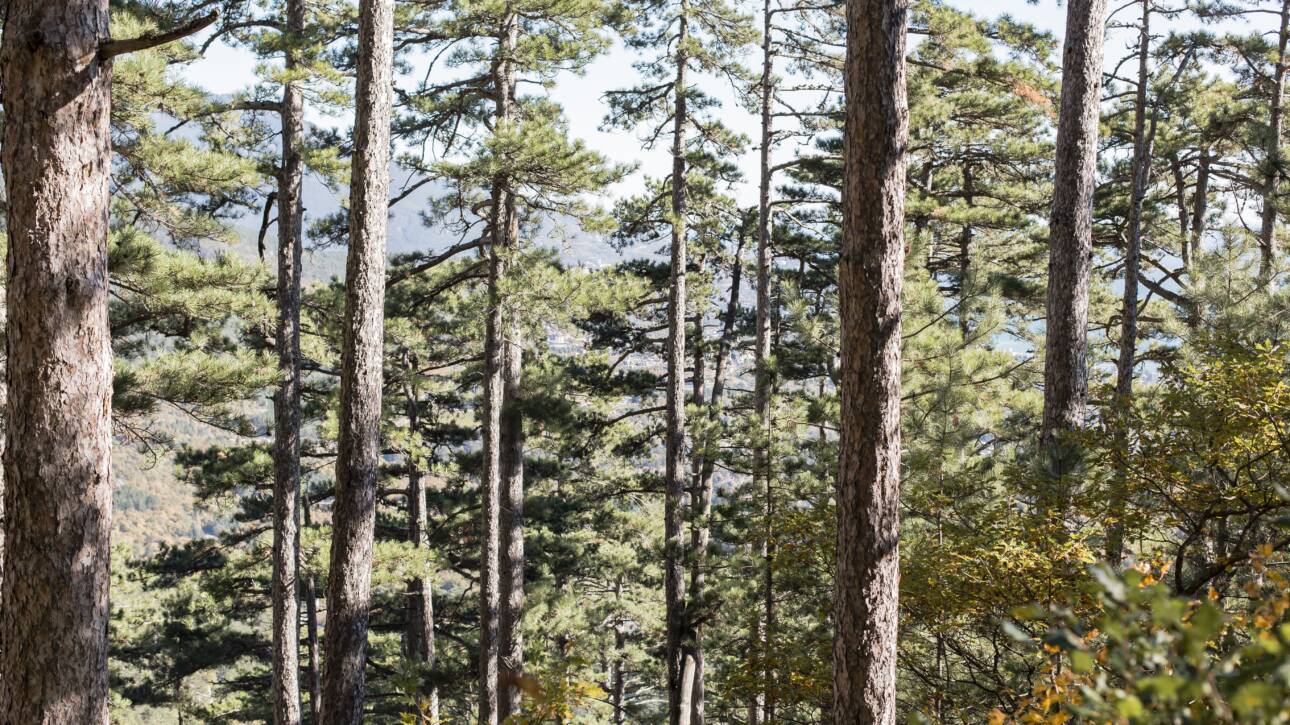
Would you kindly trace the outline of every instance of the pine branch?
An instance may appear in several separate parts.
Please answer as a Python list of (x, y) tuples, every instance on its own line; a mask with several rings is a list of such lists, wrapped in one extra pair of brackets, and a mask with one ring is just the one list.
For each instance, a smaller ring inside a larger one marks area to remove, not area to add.
[(214, 23), (219, 17), (219, 11), (213, 11), (206, 15), (165, 32), (147, 34), (133, 38), (118, 40), (110, 40), (103, 43), (99, 46), (98, 56), (101, 61), (106, 61), (118, 55), (140, 51), (167, 44), (196, 33)]

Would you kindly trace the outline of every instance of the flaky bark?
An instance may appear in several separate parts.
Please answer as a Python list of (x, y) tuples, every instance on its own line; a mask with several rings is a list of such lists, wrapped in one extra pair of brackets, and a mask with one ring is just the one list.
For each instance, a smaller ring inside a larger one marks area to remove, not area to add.
[(380, 459), (379, 430), (381, 407), (390, 127), (392, 95), (393, 0), (361, 0), (359, 11), (356, 111), (350, 190), (349, 244), (346, 277), (347, 284), (341, 378), (338, 451), (325, 643), (323, 721), (329, 725), (362, 722), (377, 476)]
[(896, 722), (896, 669), (899, 568), (899, 476), (900, 454), (901, 306), (905, 171), (908, 117), (905, 77), (907, 0), (849, 0), (847, 5), (846, 124), (844, 135), (843, 244), (839, 273), (841, 328), (841, 401), (840, 468), (836, 495), (838, 526), (834, 615), (836, 627), (833, 654), (834, 716), (835, 722), (892, 725)]
[(0, 158), (7, 192), (8, 280), (7, 289), (7, 408), (4, 459), (5, 565), (0, 604), (0, 722), (31, 725), (108, 723), (107, 638), (111, 516), (111, 432), (112, 354), (108, 318), (108, 188), (111, 159), (109, 128), (111, 61), (98, 58), (99, 45), (108, 39), (108, 0), (69, 0), (60, 3), (14, 0), (6, 5), (0, 57), (5, 130)]
[(665, 474), (665, 559), (664, 563), (666, 626), (666, 665), (669, 724), (676, 725), (689, 717), (689, 710), (682, 708), (682, 699), (688, 699), (683, 690), (683, 647), (688, 625), (685, 620), (684, 575), (685, 549), (682, 506), (686, 488), (685, 417), (685, 369), (687, 290), (687, 247), (686, 210), (687, 204), (685, 140), (688, 121), (686, 93), (689, 33), (689, 4), (682, 0), (679, 19), (674, 90), (671, 190), (671, 257), (669, 304), (668, 309)]
[[(278, 210), (278, 251), (276, 352), (278, 359), (278, 386), (274, 401), (273, 577), (272, 582), (272, 683), (274, 722), (278, 725), (297, 725), (301, 722), (299, 680), (299, 609), (298, 605), (299, 535), (297, 524), (300, 475), (300, 321), (303, 163), (299, 146), (303, 137), (303, 97), (298, 82), (285, 83), (281, 105), (281, 164), (277, 194)], [(305, 23), (304, 0), (289, 0), (286, 13), (287, 45), (285, 64), (288, 74), (298, 67), (297, 45)]]
[[(1087, 388), (1086, 352), (1089, 281), (1092, 247), (1092, 206), (1101, 90), (1106, 0), (1070, 0), (1067, 5), (1067, 23), (1064, 43), (1062, 86), (1057, 135), (1053, 202), (1051, 211), (1046, 323), (1043, 416), (1040, 441), (1050, 472), (1058, 477), (1070, 471), (1074, 456), (1060, 440), (1064, 433), (1083, 426)], [(1065, 507), (1067, 492), (1055, 490), (1049, 503), (1059, 508)]]

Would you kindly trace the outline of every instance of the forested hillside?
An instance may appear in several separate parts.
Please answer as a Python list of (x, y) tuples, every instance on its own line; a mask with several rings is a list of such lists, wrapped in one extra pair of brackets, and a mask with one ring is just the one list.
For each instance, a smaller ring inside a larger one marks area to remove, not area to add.
[[(1290, 0), (1046, 0), (1010, 9), (941, 0), (10, 0), (0, 23), (5, 301), (4, 477), (0, 497), (0, 723), (136, 723), (665, 723), (669, 725), (807, 723), (1290, 723), (1290, 166), (1285, 109)], [(215, 57), (245, 59), (246, 75), (211, 85)], [(556, 101), (607, 77), (613, 82), (572, 104)]]

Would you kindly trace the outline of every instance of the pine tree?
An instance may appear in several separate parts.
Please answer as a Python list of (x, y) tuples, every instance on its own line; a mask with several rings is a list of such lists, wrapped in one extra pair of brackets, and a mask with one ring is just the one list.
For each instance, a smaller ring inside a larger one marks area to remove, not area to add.
[(349, 232), (337, 461), (330, 572), (327, 591), (328, 626), (326, 631), (321, 715), (325, 723), (357, 723), (363, 720), (372, 555), (376, 509), (376, 489), (380, 452), (386, 245), (389, 178), (389, 146), (393, 89), (393, 0), (371, 0), (360, 3), (359, 18), (354, 152), (350, 179)]
[(834, 717), (842, 721), (896, 723), (896, 646), (899, 575), (900, 387), (901, 295), (904, 255), (903, 213), (908, 114), (905, 83), (905, 38), (908, 8), (904, 2), (853, 2), (847, 5), (846, 124), (844, 134), (843, 247), (838, 276), (842, 366), (841, 377), (840, 471), (837, 486), (838, 523), (834, 658)]

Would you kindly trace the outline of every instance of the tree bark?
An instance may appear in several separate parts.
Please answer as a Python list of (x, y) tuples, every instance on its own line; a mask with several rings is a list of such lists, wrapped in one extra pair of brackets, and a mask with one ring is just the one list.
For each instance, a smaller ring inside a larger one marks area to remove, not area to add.
[[(1056, 481), (1074, 469), (1076, 455), (1062, 439), (1067, 432), (1080, 428), (1084, 421), (1087, 386), (1086, 354), (1089, 281), (1092, 250), (1092, 209), (1102, 73), (1106, 0), (1071, 0), (1067, 5), (1067, 23), (1064, 43), (1062, 85), (1056, 145), (1053, 204), (1051, 212), (1046, 321), (1043, 416), (1040, 441), (1046, 465)], [(1046, 504), (1063, 511), (1067, 503), (1066, 484), (1056, 483)]]
[[(480, 700), (478, 718), (481, 725), (496, 725), (514, 704), (508, 670), (502, 670), (503, 612), (503, 587), (512, 587), (508, 576), (502, 572), (503, 516), (507, 515), (507, 523), (518, 523), (502, 511), (510, 500), (510, 484), (517, 471), (512, 454), (517, 441), (507, 409), (507, 388), (518, 386), (518, 378), (513, 378), (509, 363), (513, 355), (507, 335), (511, 330), (511, 315), (506, 311), (501, 289), (508, 271), (518, 228), (515, 196), (505, 172), (493, 178), (489, 226), (491, 235), (488, 289), (489, 311), (486, 327), (485, 354), (484, 436), (483, 511), (480, 594), (481, 598), (480, 666), (479, 671)], [(495, 98), (494, 128), (497, 132), (516, 123), (514, 49), (518, 39), (518, 17), (508, 10), (499, 21), (496, 53), (492, 69)], [(508, 630), (506, 645), (515, 643)], [(518, 472), (522, 494), (522, 467)]]
[(1277, 252), (1276, 228), (1279, 208), (1278, 198), (1278, 186), (1283, 172), (1284, 160), (1281, 151), (1283, 128), (1283, 107), (1287, 67), (1287, 45), (1290, 40), (1290, 0), (1283, 0), (1280, 15), (1280, 23), (1278, 35), (1278, 53), (1274, 68), (1269, 111), (1269, 132), (1264, 187), (1262, 191), (1262, 213), (1260, 233), (1260, 250), (1261, 254), (1260, 277), (1265, 280), (1270, 276)]
[(901, 296), (904, 255), (904, 204), (908, 122), (905, 76), (907, 0), (849, 0), (847, 7), (847, 55), (845, 64), (846, 120), (844, 139), (843, 245), (839, 273), (841, 328), (841, 387), (840, 469), (836, 494), (838, 526), (834, 617), (836, 626), (833, 654), (834, 715), (836, 722), (893, 725), (896, 721), (896, 667), (899, 575), (899, 509), (901, 337)]
[[(278, 206), (278, 256), (276, 349), (278, 361), (278, 386), (274, 400), (273, 578), (272, 583), (272, 679), (274, 722), (278, 725), (300, 724), (298, 571), (299, 567), (299, 533), (297, 525), (300, 476), (300, 323), (303, 165), (300, 147), (304, 129), (302, 92), (297, 82), (284, 83), (281, 111), (281, 164), (277, 194)], [(289, 75), (298, 65), (298, 44), (305, 25), (304, 0), (288, 0), (286, 11), (286, 40), (285, 67)]]
[(1198, 163), (1196, 185), (1193, 195), (1190, 234), (1188, 242), (1190, 249), (1189, 259), (1195, 261), (1201, 250), (1201, 244), (1205, 230), (1208, 211), (1208, 190), (1211, 160), (1207, 149), (1202, 149)]
[(107, 243), (111, 154), (109, 128), (111, 60), (100, 60), (98, 49), (108, 38), (108, 0), (70, 0), (60, 3), (14, 0), (6, 6), (0, 56), (4, 126), (0, 157), (7, 194), (8, 278), (7, 288), (7, 414), (4, 454), (5, 567), (0, 600), (0, 722), (25, 724), (108, 723), (107, 642), (111, 515), (111, 402), (113, 371), (108, 309)]
[(687, 230), (686, 129), (688, 122), (686, 93), (689, 33), (689, 3), (683, 0), (680, 7), (674, 88), (675, 104), (673, 122), (671, 192), (671, 260), (669, 305), (668, 309), (665, 480), (665, 555), (666, 661), (669, 725), (678, 725), (689, 713), (682, 713), (683, 685), (683, 649), (687, 626), (685, 610), (684, 579), (683, 498), (686, 490), (685, 411), (685, 329), (687, 305)]
[(379, 464), (383, 350), (383, 331), (391, 111), (393, 91), (393, 0), (361, 0), (359, 8), (358, 47), (354, 149), (350, 186), (349, 244), (346, 275), (347, 284), (341, 378), (338, 449), (330, 574), (328, 585), (323, 722), (330, 725), (362, 722), (377, 478)]

